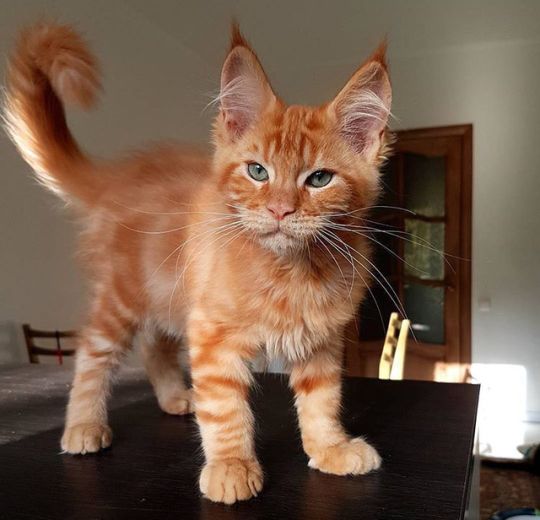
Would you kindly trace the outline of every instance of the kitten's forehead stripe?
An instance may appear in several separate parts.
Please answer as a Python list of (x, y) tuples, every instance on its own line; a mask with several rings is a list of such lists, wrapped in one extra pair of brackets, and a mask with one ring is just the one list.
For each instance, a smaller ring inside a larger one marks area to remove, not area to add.
[(249, 151), (254, 154), (258, 154), (260, 150), (259, 146), (257, 142), (252, 142), (254, 143), (251, 143)]
[(282, 143), (282, 135), (280, 130), (276, 130), (269, 136), (268, 141), (274, 143), (276, 153), (281, 153)]
[(323, 127), (322, 121), (317, 111), (304, 107), (294, 106), (284, 110), (280, 110), (273, 119), (271, 126), (262, 141), (264, 161), (277, 163), (288, 171), (295, 170), (298, 174), (301, 170), (313, 166), (317, 150), (317, 134)]

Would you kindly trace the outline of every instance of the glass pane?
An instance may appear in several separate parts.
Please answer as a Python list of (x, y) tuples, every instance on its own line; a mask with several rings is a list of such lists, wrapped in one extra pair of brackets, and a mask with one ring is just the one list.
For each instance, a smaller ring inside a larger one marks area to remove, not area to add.
[(411, 234), (404, 237), (404, 264), (405, 274), (419, 278), (425, 279), (440, 280), (444, 280), (444, 256), (445, 224), (426, 222), (412, 218), (410, 219), (405, 219), (405, 231)]
[(408, 153), (404, 153), (405, 206), (405, 207), (423, 216), (444, 216), (445, 212), (445, 157), (428, 157), (416, 154)]
[[(372, 238), (369, 241), (374, 249), (373, 250), (372, 263), (386, 276), (396, 275), (398, 270), (396, 265), (399, 257), (398, 254), (397, 238), (389, 233), (384, 233), (372, 232), (367, 235)], [(381, 224), (379, 229), (388, 230), (394, 230), (394, 228), (383, 227)], [(368, 263), (366, 267), (370, 267)]]
[(405, 293), (404, 297), (405, 301), (405, 308), (408, 316), (412, 323), (414, 334), (418, 341), (440, 344), (444, 344), (444, 288), (440, 287), (430, 287), (412, 283), (404, 285)]
[(394, 156), (385, 163), (381, 169), (381, 181), (382, 193), (377, 205), (388, 206), (394, 206), (398, 205), (398, 193), (397, 170), (397, 156)]

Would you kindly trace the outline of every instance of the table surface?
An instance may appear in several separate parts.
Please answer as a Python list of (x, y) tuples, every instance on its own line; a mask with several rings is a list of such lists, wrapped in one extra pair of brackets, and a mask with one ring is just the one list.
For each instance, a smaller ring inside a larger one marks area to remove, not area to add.
[(347, 378), (344, 383), (344, 424), (352, 434), (365, 436), (378, 448), (383, 460), (383, 468), (371, 474), (355, 477), (340, 477), (323, 474), (307, 467), (307, 459), (302, 450), (290, 393), (285, 376), (267, 375), (257, 376), (259, 388), (252, 396), (257, 422), (257, 447), (265, 472), (265, 488), (258, 498), (231, 506), (212, 503), (200, 497), (196, 480), (203, 460), (194, 418), (168, 416), (159, 410), (148, 384), (137, 371), (122, 376), (109, 419), (115, 435), (112, 449), (93, 456), (72, 456), (59, 454), (60, 422), (64, 412), (69, 371), (40, 365), (30, 368), (0, 369), (0, 518), (4, 519), (179, 519), (343, 519), (350, 518), (375, 519), (454, 520), (462, 518), (466, 507), (479, 387), (471, 385)]

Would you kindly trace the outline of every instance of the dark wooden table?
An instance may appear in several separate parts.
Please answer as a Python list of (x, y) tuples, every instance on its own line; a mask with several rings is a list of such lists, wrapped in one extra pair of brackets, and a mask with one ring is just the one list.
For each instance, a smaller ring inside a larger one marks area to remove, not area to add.
[[(0, 518), (8, 520), (25, 519), (212, 519), (375, 519), (454, 520), (462, 518), (467, 502), (478, 395), (478, 386), (405, 381), (397, 382), (350, 378), (345, 381), (344, 423), (352, 434), (365, 436), (380, 450), (384, 464), (379, 471), (365, 476), (344, 478), (322, 474), (307, 467), (307, 459), (302, 450), (290, 393), (284, 376), (259, 376), (260, 390), (254, 393), (254, 407), (258, 420), (258, 451), (265, 470), (265, 488), (258, 498), (231, 506), (210, 503), (199, 495), (197, 479), (202, 460), (196, 426), (192, 417), (171, 417), (160, 412), (146, 382), (138, 380), (121, 389), (110, 418), (115, 437), (113, 448), (95, 456), (72, 456), (59, 454), (60, 426), (32, 434), (28, 433), (32, 416), (60, 418), (67, 398), (59, 393), (42, 391), (30, 399), (0, 399), (0, 438), (4, 439), (0, 449)], [(24, 423), (25, 436), (18, 435), (18, 423)], [(14, 440), (7, 440), (10, 427)], [(132, 397), (126, 402), (126, 387)], [(0, 398), (3, 383), (0, 369)]]

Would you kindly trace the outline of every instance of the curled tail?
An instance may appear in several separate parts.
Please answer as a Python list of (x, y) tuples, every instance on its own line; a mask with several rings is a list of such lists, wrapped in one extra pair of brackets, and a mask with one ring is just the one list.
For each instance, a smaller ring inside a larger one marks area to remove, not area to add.
[(99, 178), (91, 161), (79, 148), (67, 126), (63, 103), (71, 103), (87, 109), (93, 105), (100, 89), (97, 63), (80, 36), (69, 26), (41, 23), (28, 28), (20, 33), (8, 64), (4, 114), (7, 131), (18, 147), (23, 157), (35, 171), (40, 181), (63, 198), (71, 201), (75, 199), (85, 205), (92, 205), (101, 191)]

